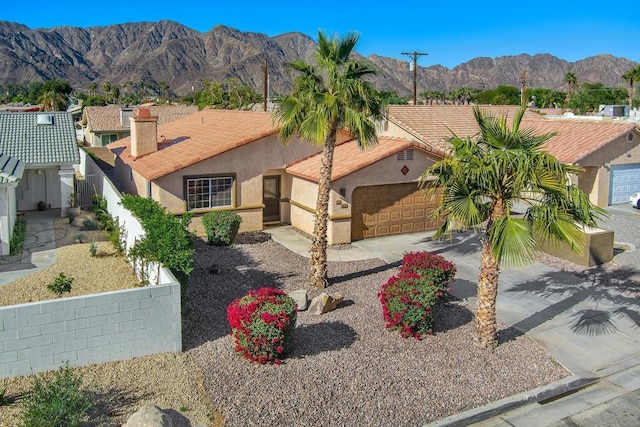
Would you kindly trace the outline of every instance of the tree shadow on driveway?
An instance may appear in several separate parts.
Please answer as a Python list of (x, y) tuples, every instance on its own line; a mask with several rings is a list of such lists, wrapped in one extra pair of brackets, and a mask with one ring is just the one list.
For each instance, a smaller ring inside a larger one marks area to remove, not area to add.
[(623, 317), (631, 321), (634, 327), (640, 327), (640, 301), (637, 297), (640, 286), (637, 270), (625, 267), (609, 269), (599, 266), (578, 274), (561, 271), (548, 272), (536, 280), (528, 281), (512, 286), (507, 292), (537, 295), (551, 301), (550, 305), (513, 325), (517, 329), (525, 333), (553, 318), (565, 312), (573, 310), (571, 329), (575, 334), (592, 336), (610, 334), (618, 331), (615, 320)]

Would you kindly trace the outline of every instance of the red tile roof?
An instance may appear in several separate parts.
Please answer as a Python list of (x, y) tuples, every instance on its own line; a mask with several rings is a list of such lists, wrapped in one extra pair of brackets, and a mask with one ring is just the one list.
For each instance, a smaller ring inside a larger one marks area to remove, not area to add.
[(108, 148), (115, 152), (126, 163), (148, 180), (153, 180), (227, 151), (254, 141), (277, 132), (279, 127), (274, 123), (271, 113), (233, 110), (206, 109), (173, 122), (158, 126), (159, 150), (136, 159), (131, 156), (130, 145), (130, 137), (109, 144)]
[[(520, 129), (532, 129), (538, 134), (557, 132), (545, 145), (545, 150), (560, 160), (567, 163), (577, 163), (582, 159), (616, 139), (635, 129), (635, 124), (629, 123), (584, 121), (575, 119), (550, 119), (528, 110), (524, 115)], [(474, 117), (472, 106), (395, 106), (389, 106), (388, 115), (389, 119), (421, 141), (434, 148), (446, 152), (450, 146), (447, 140), (454, 133), (460, 137), (474, 136), (480, 131)], [(497, 116), (506, 115), (511, 119), (518, 107), (514, 106), (479, 106), (484, 111), (488, 111)]]
[[(401, 138), (378, 136), (378, 145), (362, 149), (360, 148), (356, 140), (351, 140), (343, 143), (336, 146), (334, 153), (334, 161), (332, 171), (332, 182), (357, 171), (378, 161), (393, 155), (402, 150), (409, 148), (416, 148), (424, 151), (428, 151), (424, 145), (412, 140)], [(317, 182), (322, 158), (322, 153), (318, 153), (289, 165), (285, 168), (287, 173), (312, 181)]]
[[(123, 106), (117, 105), (109, 105), (107, 106), (89, 106), (85, 107), (85, 113), (88, 127), (89, 125), (92, 132), (119, 131), (130, 131), (129, 123), (122, 127), (120, 112)], [(193, 114), (198, 111), (197, 106), (179, 105), (144, 105), (131, 107), (135, 115), (140, 108), (145, 108), (150, 109), (151, 115), (158, 116), (158, 124), (161, 125), (181, 118), (188, 115)]]

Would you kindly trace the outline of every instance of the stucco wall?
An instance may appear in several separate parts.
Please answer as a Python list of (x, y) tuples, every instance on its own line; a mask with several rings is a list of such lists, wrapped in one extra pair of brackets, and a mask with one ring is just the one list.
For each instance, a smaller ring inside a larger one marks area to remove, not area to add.
[[(387, 184), (410, 182), (416, 182), (422, 174), (434, 161), (427, 153), (414, 148), (414, 161), (398, 161), (395, 155), (388, 157), (333, 182), (330, 195), (329, 210), (330, 220), (328, 226), (328, 241), (330, 245), (351, 242), (351, 208), (353, 190), (360, 186)], [(309, 181), (293, 176), (291, 194), (291, 225), (309, 234), (313, 232), (314, 215), (311, 211), (315, 211), (317, 192), (317, 183)], [(405, 175), (400, 171), (405, 164), (410, 171)], [(345, 197), (340, 196), (340, 188), (345, 188)]]
[(612, 166), (636, 164), (640, 165), (640, 135), (636, 132), (630, 132), (610, 143), (581, 160), (579, 165), (585, 168), (585, 173), (578, 178), (578, 184), (582, 191), (588, 194), (591, 202), (601, 207), (609, 206), (610, 175), (610, 167)]
[[(158, 179), (154, 183), (151, 196), (173, 213), (183, 213), (185, 208), (184, 197), (184, 178), (191, 176), (222, 175), (230, 174), (236, 176), (234, 207), (243, 218), (242, 230), (262, 230), (262, 212), (263, 196), (262, 179), (263, 175), (272, 175), (281, 174), (287, 164), (318, 152), (318, 147), (292, 140), (287, 146), (282, 144), (275, 134), (262, 139), (197, 163)], [(288, 197), (289, 184), (285, 179), (281, 179), (282, 197)], [(194, 214), (205, 213), (209, 210), (196, 210)], [(258, 207), (261, 212), (255, 212)]]

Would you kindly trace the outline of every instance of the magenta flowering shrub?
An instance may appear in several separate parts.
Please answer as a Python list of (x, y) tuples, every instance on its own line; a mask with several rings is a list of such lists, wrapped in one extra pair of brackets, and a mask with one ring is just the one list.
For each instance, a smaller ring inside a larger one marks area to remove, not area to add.
[(267, 363), (280, 363), (283, 355), (288, 349), (292, 342), (297, 318), (297, 306), (294, 300), (278, 289), (268, 288), (260, 288), (262, 289), (249, 291), (244, 297), (232, 301), (227, 308), (227, 319), (232, 329), (231, 334), (234, 340), (234, 347), (236, 352), (251, 360), (262, 364)]
[(454, 264), (445, 260), (442, 256), (425, 252), (412, 252), (405, 254), (397, 276), (392, 276), (382, 287), (378, 294), (383, 310), (383, 318), (388, 329), (400, 331), (402, 337), (413, 337), (420, 339), (423, 335), (432, 333), (433, 325), (432, 311), (439, 298), (450, 289), (448, 285), (454, 280), (456, 269)]

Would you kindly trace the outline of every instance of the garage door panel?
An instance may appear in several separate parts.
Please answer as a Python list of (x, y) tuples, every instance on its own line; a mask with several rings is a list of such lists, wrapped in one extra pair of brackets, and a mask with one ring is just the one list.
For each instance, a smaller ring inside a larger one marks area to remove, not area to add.
[(610, 205), (617, 204), (628, 203), (629, 197), (633, 194), (640, 191), (640, 164), (633, 164), (629, 165), (612, 166), (610, 170), (610, 180), (609, 203)]
[(431, 219), (431, 214), (439, 202), (439, 193), (425, 197), (425, 193), (417, 187), (416, 183), (406, 183), (377, 186), (361, 187), (354, 190), (352, 197), (352, 240), (356, 240), (393, 234), (397, 234), (434, 229), (439, 226), (438, 222)]

